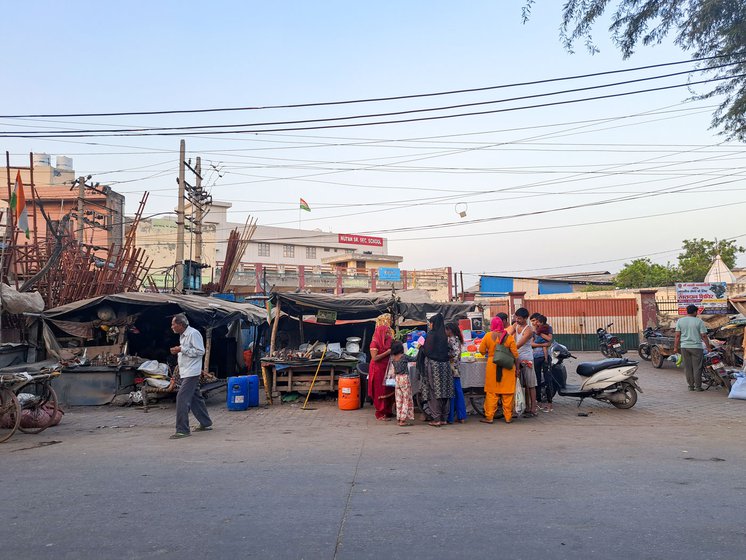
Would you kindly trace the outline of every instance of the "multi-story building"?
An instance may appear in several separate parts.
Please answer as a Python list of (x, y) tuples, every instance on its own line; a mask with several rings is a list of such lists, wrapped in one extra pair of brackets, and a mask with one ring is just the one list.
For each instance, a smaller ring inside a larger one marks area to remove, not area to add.
[[(398, 269), (403, 257), (388, 254), (388, 241), (382, 237), (258, 225), (229, 287), (236, 294), (266, 293), (271, 290), (290, 291), (297, 289), (335, 293), (392, 289), (423, 288), (432, 292), (435, 299), (447, 300), (450, 296), (451, 281), (448, 269), (421, 271), (400, 271), (397, 281), (380, 276), (380, 269)], [(175, 261), (176, 243), (176, 224), (175, 217), (156, 220), (142, 220), (137, 232), (138, 246), (144, 247), (155, 261), (152, 268), (155, 283), (167, 289), (173, 287), (172, 269)], [(202, 262), (210, 267), (203, 270), (203, 284), (218, 279), (224, 264), (229, 233), (236, 227), (241, 232), (244, 224), (228, 221), (227, 213), (232, 203), (214, 201), (203, 223)], [(185, 238), (185, 260), (194, 252), (194, 237), (187, 234)]]
[[(51, 166), (49, 154), (33, 154), (33, 181), (37, 197), (32, 194), (31, 183), (31, 166), (21, 166), (7, 168), (8, 189), (0, 189), (0, 199), (7, 211), (9, 197), (13, 190), (17, 173), (19, 170), (24, 187), (31, 237), (41, 241), (48, 238), (47, 224), (40, 210), (42, 207), (52, 222), (59, 223), (66, 214), (70, 216), (69, 229), (75, 235), (80, 224), (78, 216), (79, 188), (72, 185), (76, 177), (72, 159), (64, 156), (56, 156), (56, 166)], [(94, 189), (86, 189), (83, 201), (83, 243), (108, 250), (112, 245), (120, 248), (123, 242), (124, 223), (124, 196), (111, 190), (108, 186), (99, 185)]]

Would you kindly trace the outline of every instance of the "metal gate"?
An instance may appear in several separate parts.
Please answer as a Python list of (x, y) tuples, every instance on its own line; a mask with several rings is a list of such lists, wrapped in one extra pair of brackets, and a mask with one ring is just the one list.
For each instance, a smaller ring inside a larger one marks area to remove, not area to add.
[(531, 313), (538, 312), (546, 316), (553, 329), (556, 340), (573, 351), (593, 351), (598, 349), (598, 341), (596, 330), (601, 327), (605, 327), (610, 323), (614, 324), (607, 330), (623, 340), (627, 349), (635, 349), (639, 343), (638, 314), (637, 300), (633, 298), (595, 298), (593, 299), (525, 299), (525, 306)]

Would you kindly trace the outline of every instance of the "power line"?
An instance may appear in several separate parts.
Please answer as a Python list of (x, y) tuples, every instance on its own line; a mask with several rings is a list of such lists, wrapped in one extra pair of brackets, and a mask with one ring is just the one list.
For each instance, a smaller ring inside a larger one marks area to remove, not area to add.
[[(539, 80), (465, 89), (386, 97), (323, 102), (257, 106), (177, 110), (132, 111), (89, 113), (0, 115), (0, 118), (54, 118), (87, 117), (130, 116), (180, 114), (261, 110), (298, 108), (340, 105), (377, 102), (421, 98), (477, 92), (550, 83), (631, 72), (698, 62), (722, 58), (728, 55), (717, 55), (707, 57), (693, 58), (689, 60), (655, 64), (631, 68)], [(696, 68), (691, 71), (702, 71)]]
[[(233, 130), (210, 130), (190, 131), (191, 127), (170, 127), (171, 132), (165, 131), (160, 131), (156, 128), (140, 129), (120, 129), (126, 132), (107, 132), (103, 130), (82, 130), (70, 133), (43, 131), (21, 133), (17, 132), (0, 131), (0, 137), (17, 138), (42, 138), (46, 139), (57, 138), (116, 137), (179, 136), (189, 136), (200, 135), (209, 136), (231, 134), (254, 134), (258, 133), (315, 130), (369, 126), (410, 123), (494, 114), (586, 102), (668, 90), (673, 89), (738, 78), (746, 77), (746, 73), (732, 76), (720, 77), (686, 83), (605, 95), (492, 110), (394, 120), (341, 124), (261, 129)], [(292, 121), (297, 123), (319, 121), (311, 119), (304, 121)], [(247, 126), (265, 126), (262, 122), (257, 124)], [(337, 119), (320, 119), (326, 121), (333, 121)]]

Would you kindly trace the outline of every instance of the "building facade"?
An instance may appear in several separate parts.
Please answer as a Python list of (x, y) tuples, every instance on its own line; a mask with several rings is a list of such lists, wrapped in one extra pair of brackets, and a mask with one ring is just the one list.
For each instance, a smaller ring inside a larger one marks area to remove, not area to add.
[[(420, 288), (428, 290), (434, 299), (444, 301), (450, 300), (452, 287), (450, 270), (446, 268), (418, 271), (400, 271), (398, 280), (382, 280), (379, 273), (380, 268), (397, 269), (404, 259), (400, 256), (388, 255), (388, 241), (382, 237), (258, 225), (228, 289), (235, 294), (249, 295), (267, 293), (272, 290), (281, 291), (304, 290), (329, 293), (364, 292), (400, 289)], [(147, 250), (150, 257), (154, 259), (151, 275), (159, 287), (166, 290), (173, 289), (173, 270), (176, 252), (176, 216), (141, 221), (137, 231), (137, 244)], [(202, 227), (203, 234), (202, 263), (209, 266), (202, 271), (202, 283), (217, 282), (224, 264), (229, 234), (234, 228), (241, 232), (245, 224), (228, 221), (227, 213), (231, 206), (230, 202), (213, 201)], [(185, 260), (194, 253), (194, 239), (187, 231), (184, 250)]]
[(49, 154), (33, 154), (33, 181), (37, 197), (33, 196), (31, 185), (32, 165), (6, 168), (7, 189), (0, 189), (3, 208), (7, 211), (9, 198), (14, 188), (17, 171), (21, 174), (26, 201), (31, 239), (36, 239), (41, 242), (48, 239), (49, 235), (46, 221), (41, 212), (42, 207), (52, 223), (59, 224), (66, 215), (70, 216), (68, 229), (75, 238), (82, 220), (83, 230), (83, 243), (107, 251), (111, 246), (122, 247), (124, 232), (124, 196), (111, 190), (108, 186), (98, 185), (95, 190), (86, 189), (83, 199), (83, 217), (78, 217), (79, 189), (72, 184), (76, 178), (72, 159), (64, 156), (57, 156), (55, 166), (51, 166)]

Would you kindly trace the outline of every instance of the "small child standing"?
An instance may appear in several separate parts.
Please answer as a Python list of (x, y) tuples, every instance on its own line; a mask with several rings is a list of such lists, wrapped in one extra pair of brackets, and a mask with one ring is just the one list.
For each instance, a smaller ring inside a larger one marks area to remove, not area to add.
[(399, 426), (408, 426), (413, 424), (414, 418), (414, 406), (408, 369), (408, 362), (413, 360), (409, 356), (405, 355), (403, 345), (400, 341), (394, 341), (391, 346), (391, 366), (394, 371), (396, 383), (395, 388), (395, 395), (397, 422)]

